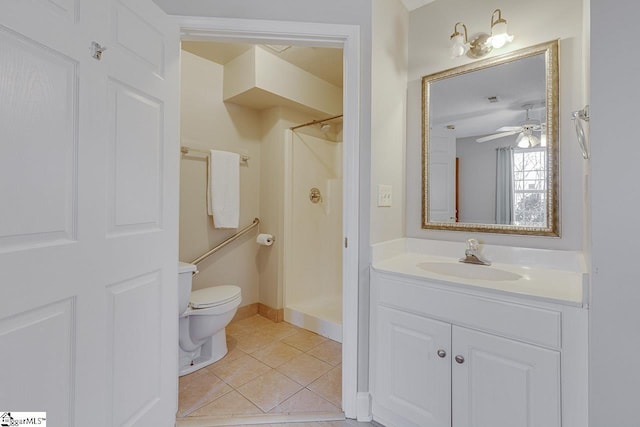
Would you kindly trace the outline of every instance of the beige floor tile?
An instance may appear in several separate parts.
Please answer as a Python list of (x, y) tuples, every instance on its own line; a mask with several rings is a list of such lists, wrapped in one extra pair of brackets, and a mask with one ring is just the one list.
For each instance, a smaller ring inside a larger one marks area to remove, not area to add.
[(246, 383), (267, 372), (271, 369), (270, 367), (248, 355), (244, 355), (234, 360), (228, 361), (218, 364), (212, 365), (211, 371), (220, 378), (232, 387), (236, 388)]
[(317, 334), (304, 330), (300, 330), (292, 335), (283, 339), (283, 342), (299, 349), (300, 350), (305, 352), (326, 341), (328, 339)]
[(317, 379), (324, 374), (331, 370), (332, 366), (314, 357), (307, 354), (302, 354), (295, 357), (277, 368), (277, 370), (302, 385), (305, 386)]
[(237, 341), (237, 347), (241, 350), (247, 353), (252, 353), (273, 343), (274, 339), (270, 336), (259, 331), (246, 334), (242, 334), (234, 336)]
[(243, 396), (236, 391), (232, 391), (195, 411), (189, 416), (219, 416), (242, 415), (253, 415), (260, 414), (263, 412)]
[(230, 346), (228, 342), (228, 351), (221, 361), (224, 360), (231, 361), (248, 354), (238, 348), (237, 346), (237, 342), (233, 342), (231, 346)]
[[(178, 378), (179, 382), (179, 392), (185, 390), (191, 386), (191, 385), (199, 383), (201, 379), (206, 381), (206, 377), (210, 377), (211, 373), (207, 372), (205, 369), (201, 369), (189, 374), (182, 376)], [(205, 377), (205, 379), (202, 378)]]
[(208, 403), (234, 390), (219, 378), (211, 373), (203, 369), (180, 378), (178, 417), (183, 417), (188, 415)]
[(237, 390), (244, 396), (266, 413), (287, 399), (301, 389), (301, 386), (284, 375), (276, 371), (272, 370), (266, 374), (262, 375), (240, 387)]
[(271, 325), (267, 325), (260, 328), (260, 332), (270, 336), (274, 339), (274, 341), (283, 339), (296, 333), (302, 330), (295, 326), (285, 322), (280, 322), (278, 323), (272, 323)]
[(278, 341), (274, 343), (262, 348), (250, 355), (255, 358), (268, 365), (273, 368), (277, 367), (297, 356), (303, 354), (301, 351), (293, 347)]
[[(328, 339), (285, 322), (275, 323), (259, 315), (231, 323), (226, 329), (228, 352), (224, 358), (204, 369), (180, 378), (179, 417), (202, 416), (228, 416), (259, 415), (269, 411), (274, 414), (289, 414), (311, 412), (340, 412), (341, 400), (341, 345)], [(281, 427), (319, 427), (354, 426), (340, 422), (285, 423)], [(276, 424), (262, 425), (261, 427), (277, 426)]]
[(331, 340), (327, 340), (321, 344), (311, 349), (307, 353), (317, 358), (334, 366), (339, 365), (342, 361), (342, 347), (341, 343)]
[(271, 410), (270, 413), (297, 413), (302, 412), (306, 413), (319, 412), (332, 412), (341, 413), (340, 409), (317, 394), (305, 388), (301, 390), (285, 401)]
[(326, 399), (341, 409), (342, 391), (341, 387), (342, 385), (342, 374), (341, 365), (339, 365), (306, 387), (308, 388)]
[(226, 355), (221, 359), (205, 368), (203, 368), (212, 373), (215, 367), (226, 364), (243, 356), (245, 356), (248, 354), (237, 348), (237, 342), (234, 338), (227, 336), (227, 344), (228, 350)]
[(269, 325), (274, 323), (272, 321), (261, 316), (257, 314), (248, 318), (237, 321), (231, 322), (226, 328), (227, 334), (243, 334), (255, 332), (258, 328)]

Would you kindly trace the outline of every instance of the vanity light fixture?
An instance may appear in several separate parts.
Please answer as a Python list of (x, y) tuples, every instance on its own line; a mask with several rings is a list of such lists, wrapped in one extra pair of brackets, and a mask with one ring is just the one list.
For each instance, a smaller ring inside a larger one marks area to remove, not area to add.
[[(454, 26), (454, 33), (450, 36), (451, 44), (451, 50), (452, 58), (463, 56), (469, 50), (470, 46), (467, 35), (467, 29), (465, 25), (461, 22), (457, 22)], [(458, 26), (461, 26), (464, 31), (464, 33), (459, 32)]]
[(514, 36), (507, 33), (507, 21), (502, 18), (501, 11), (500, 9), (496, 9), (493, 13), (491, 19), (491, 36), (488, 41), (495, 49), (501, 48), (507, 43), (509, 43), (513, 41)]
[[(491, 35), (484, 33), (479, 33), (473, 36), (471, 40), (468, 40), (467, 29), (465, 25), (461, 22), (457, 22), (454, 26), (454, 31), (450, 38), (452, 58), (460, 57), (466, 54), (468, 56), (475, 59), (484, 57), (491, 52), (494, 48), (498, 49), (513, 41), (514, 36), (507, 33), (507, 21), (501, 17), (501, 9), (497, 9), (492, 13), (491, 20)], [(464, 31), (463, 33), (459, 29), (459, 25)]]

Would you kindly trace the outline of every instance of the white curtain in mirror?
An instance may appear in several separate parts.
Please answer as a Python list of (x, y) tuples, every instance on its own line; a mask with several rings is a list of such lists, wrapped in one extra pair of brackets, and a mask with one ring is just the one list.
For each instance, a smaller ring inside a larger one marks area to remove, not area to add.
[(513, 176), (513, 159), (514, 147), (502, 147), (496, 149), (497, 156), (496, 167), (496, 224), (512, 224), (513, 218), (513, 197), (514, 193)]

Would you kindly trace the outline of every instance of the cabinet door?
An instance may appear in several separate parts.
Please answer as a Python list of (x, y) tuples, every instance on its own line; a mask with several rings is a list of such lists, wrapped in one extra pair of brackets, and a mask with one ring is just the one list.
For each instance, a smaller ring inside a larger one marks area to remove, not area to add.
[[(451, 360), (450, 355), (451, 325), (382, 306), (378, 306), (378, 330), (376, 346), (377, 352), (375, 371), (376, 375), (374, 390), (378, 416), (391, 426), (450, 427), (451, 419), (450, 407), (451, 401)], [(445, 352), (438, 355), (439, 349)]]
[[(453, 348), (452, 359), (452, 427), (561, 427), (560, 377), (560, 356), (558, 352), (458, 327), (453, 327), (452, 336)], [(465, 359), (457, 360), (457, 356), (461, 356)]]

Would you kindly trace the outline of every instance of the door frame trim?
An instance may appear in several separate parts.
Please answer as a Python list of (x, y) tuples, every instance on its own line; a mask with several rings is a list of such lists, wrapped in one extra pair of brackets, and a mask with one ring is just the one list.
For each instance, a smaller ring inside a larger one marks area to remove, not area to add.
[(226, 18), (179, 16), (175, 18), (180, 28), (182, 40), (270, 44), (290, 44), (319, 47), (337, 47), (343, 49), (343, 104), (344, 108), (343, 131), (344, 148), (343, 169), (344, 173), (343, 186), (344, 190), (343, 221), (344, 237), (349, 241), (348, 247), (343, 249), (343, 288), (342, 405), (347, 418), (357, 418), (358, 331), (359, 229), (359, 207), (360, 193), (359, 189), (360, 117), (360, 27), (356, 25), (314, 23)]

